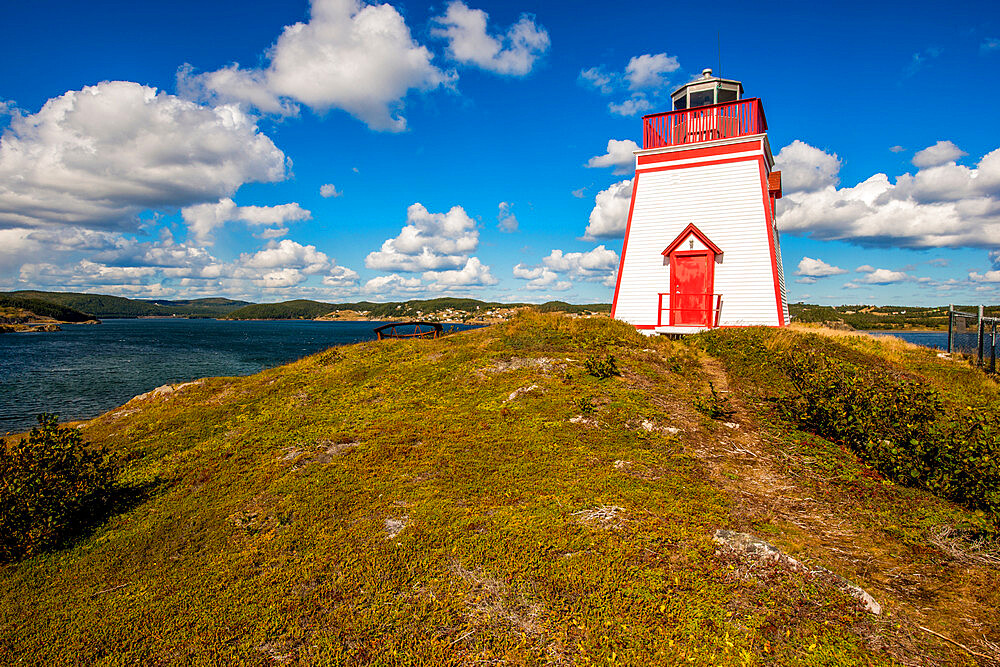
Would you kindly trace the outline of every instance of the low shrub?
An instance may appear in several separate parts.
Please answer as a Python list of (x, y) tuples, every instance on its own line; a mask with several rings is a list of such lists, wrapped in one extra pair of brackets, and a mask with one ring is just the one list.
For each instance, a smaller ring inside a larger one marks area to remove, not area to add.
[(0, 562), (17, 560), (59, 545), (106, 513), (111, 504), (115, 487), (116, 470), (105, 450), (87, 448), (78, 430), (59, 427), (57, 415), (43, 414), (38, 416), (38, 426), (31, 430), (27, 437), (2, 442), (0, 461)]
[(589, 374), (600, 379), (606, 379), (615, 376), (620, 375), (617, 365), (617, 361), (613, 355), (608, 354), (602, 359), (595, 355), (588, 356), (584, 363), (585, 368)]
[(921, 486), (938, 495), (988, 513), (995, 522), (1000, 516), (1000, 419), (994, 415), (946, 407), (936, 391), (920, 381), (898, 377), (883, 368), (852, 363), (815, 350), (785, 355), (781, 363), (795, 391), (779, 401), (787, 416), (806, 428), (830, 440), (847, 445), (886, 477), (905, 485)]
[(729, 398), (721, 396), (715, 388), (713, 383), (709, 382), (710, 394), (696, 396), (693, 402), (694, 407), (700, 412), (706, 416), (714, 420), (728, 420), (732, 418), (736, 411), (731, 407)]

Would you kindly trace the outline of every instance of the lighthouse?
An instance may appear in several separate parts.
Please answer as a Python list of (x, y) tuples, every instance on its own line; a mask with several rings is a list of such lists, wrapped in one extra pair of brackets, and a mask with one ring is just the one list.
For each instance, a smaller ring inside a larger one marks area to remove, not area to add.
[(783, 326), (789, 321), (775, 212), (775, 200), (781, 197), (781, 171), (775, 171), (761, 99), (743, 97), (742, 82), (717, 77), (707, 68), (699, 78), (678, 88), (671, 96), (673, 111), (643, 116), (643, 149), (636, 151), (635, 173), (611, 316), (647, 333), (684, 334), (719, 327), (763, 325)]

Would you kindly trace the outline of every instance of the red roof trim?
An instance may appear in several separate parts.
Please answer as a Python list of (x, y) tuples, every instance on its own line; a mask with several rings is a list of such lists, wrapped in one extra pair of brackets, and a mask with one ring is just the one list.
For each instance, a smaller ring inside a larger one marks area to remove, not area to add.
[(680, 245), (690, 234), (694, 234), (702, 243), (717, 255), (723, 254), (723, 251), (716, 246), (713, 242), (692, 223), (687, 226), (661, 254), (668, 255), (677, 249)]

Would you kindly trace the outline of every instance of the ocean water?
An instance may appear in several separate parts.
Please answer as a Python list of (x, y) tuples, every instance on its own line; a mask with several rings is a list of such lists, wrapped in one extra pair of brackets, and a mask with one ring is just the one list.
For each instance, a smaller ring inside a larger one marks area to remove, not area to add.
[[(947, 332), (931, 331), (888, 331), (880, 330), (863, 332), (876, 336), (894, 336), (915, 344), (943, 350), (947, 350)], [(969, 347), (975, 349), (977, 342), (976, 335), (962, 335), (956, 337), (956, 344), (961, 347)]]
[(203, 377), (246, 375), (336, 346), (375, 339), (373, 329), (380, 323), (362, 322), (268, 321), (224, 321), (209, 319), (109, 319), (98, 325), (62, 325), (61, 332), (0, 334), (0, 433), (25, 430), (35, 425), (38, 412), (56, 412), (62, 420), (88, 419), (121, 405), (133, 397), (167, 383), (179, 383)]

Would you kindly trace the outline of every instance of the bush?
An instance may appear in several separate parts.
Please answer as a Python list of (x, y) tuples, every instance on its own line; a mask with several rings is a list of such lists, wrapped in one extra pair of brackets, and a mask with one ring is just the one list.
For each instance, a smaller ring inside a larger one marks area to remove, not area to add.
[(988, 513), (995, 522), (1000, 518), (1000, 419), (992, 414), (982, 414), (967, 410), (946, 410), (936, 391), (920, 382), (899, 378), (884, 369), (865, 367), (810, 350), (786, 356), (782, 364), (796, 393), (779, 402), (790, 418), (827, 439), (845, 444), (863, 457), (884, 476), (906, 485), (922, 486), (938, 495)]
[(38, 416), (38, 426), (31, 430), (28, 437), (6, 441), (0, 449), (6, 454), (0, 457), (0, 563), (30, 556), (59, 545), (106, 513), (112, 501), (116, 471), (105, 450), (88, 449), (77, 429), (59, 427), (57, 415), (43, 414)]
[(700, 395), (695, 397), (693, 404), (696, 409), (706, 416), (714, 420), (728, 420), (732, 418), (736, 411), (732, 408), (728, 397), (721, 396), (715, 388), (713, 383), (709, 382), (710, 393), (707, 395)]
[(608, 354), (603, 360), (595, 355), (589, 356), (584, 363), (585, 368), (589, 374), (600, 379), (606, 379), (615, 376), (620, 375), (617, 365), (617, 361), (613, 355)]

